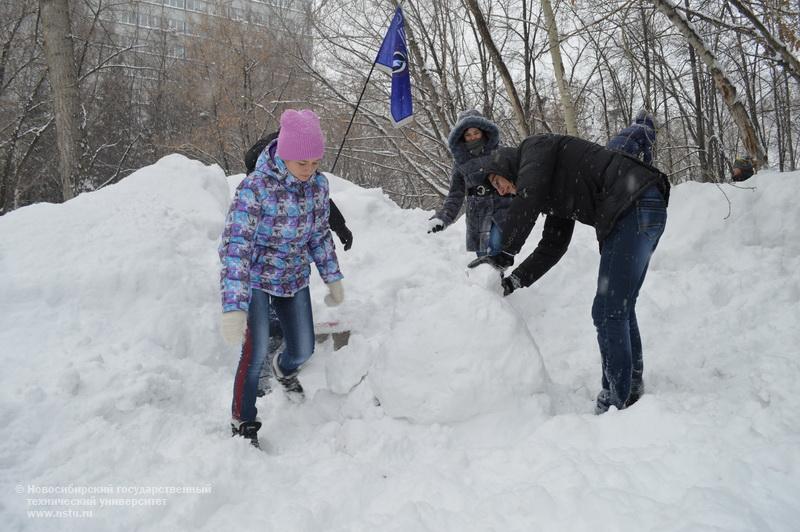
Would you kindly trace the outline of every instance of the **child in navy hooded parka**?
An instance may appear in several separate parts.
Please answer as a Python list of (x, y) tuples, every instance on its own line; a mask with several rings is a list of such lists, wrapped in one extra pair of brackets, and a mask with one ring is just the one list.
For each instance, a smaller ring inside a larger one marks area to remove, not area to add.
[(314, 349), (314, 333), (309, 290), (310, 264), (313, 260), (330, 293), (324, 299), (328, 305), (340, 304), (344, 296), (340, 271), (329, 226), (329, 188), (327, 179), (317, 169), (324, 152), (324, 139), (317, 115), (309, 110), (286, 110), (281, 117), (280, 135), (267, 146), (258, 158), (255, 169), (239, 185), (229, 211), (219, 251), (222, 264), (221, 281), (223, 311), (221, 329), (227, 343), (243, 346), (235, 379), (232, 407), (232, 431), (258, 445), (257, 432), (261, 426), (255, 405), (259, 377), (268, 352), (270, 306), (274, 307), (284, 333), (285, 349), (272, 359), (272, 372), (292, 398), (302, 399), (303, 390), (297, 378), (299, 367), (310, 358)]
[(655, 143), (656, 137), (653, 115), (644, 109), (638, 112), (633, 123), (629, 126), (623, 129), (616, 135), (610, 139), (606, 147), (609, 149), (629, 154), (641, 160), (648, 165), (652, 164), (652, 148)]

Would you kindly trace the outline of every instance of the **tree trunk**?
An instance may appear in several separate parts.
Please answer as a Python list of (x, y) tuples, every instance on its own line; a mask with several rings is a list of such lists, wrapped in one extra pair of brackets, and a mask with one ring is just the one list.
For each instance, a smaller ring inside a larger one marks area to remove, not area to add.
[(645, 11), (644, 4), (640, 4), (640, 13), (643, 30), (643, 42), (642, 46), (644, 58), (645, 80), (644, 108), (650, 111), (655, 111), (654, 103), (655, 98), (652, 92), (651, 74), (652, 70), (650, 62), (650, 49), (651, 45), (650, 38), (649, 23)]
[(678, 12), (675, 5), (669, 0), (654, 0), (655, 5), (673, 24), (680, 31), (695, 50), (712, 75), (716, 86), (739, 129), (745, 149), (754, 161), (756, 168), (767, 164), (767, 158), (764, 148), (759, 140), (754, 126), (743, 104), (738, 100), (735, 86), (731, 82), (714, 55), (691, 24)]
[[(659, 66), (662, 82), (662, 111), (664, 115), (663, 124), (665, 135), (663, 134), (660, 136), (666, 136), (667, 142), (662, 141), (662, 145), (667, 146), (670, 144), (672, 138), (671, 125), (669, 118), (669, 110), (667, 90), (667, 84), (664, 75), (664, 66), (663, 61), (659, 61)], [(673, 174), (675, 170), (674, 167), (673, 150), (666, 149), (666, 164), (667, 174), (669, 175)]]
[(767, 145), (765, 132), (759, 120), (758, 111), (755, 101), (755, 86), (758, 68), (757, 49), (755, 54), (756, 58), (754, 58), (752, 68), (750, 68), (744, 49), (742, 42), (741, 34), (736, 36), (739, 49), (740, 67), (745, 88), (745, 95), (750, 114), (754, 124), (759, 134), (762, 144)]
[[(699, 75), (695, 53), (692, 46), (688, 45), (688, 52), (692, 76), (693, 91), (695, 107), (695, 116), (696, 124), (695, 128), (697, 136), (698, 154), (700, 162), (701, 172), (701, 182), (710, 181), (710, 177), (711, 172), (708, 163), (706, 137), (704, 123), (705, 122)], [(689, 9), (688, 0), (685, 0), (685, 6)]]
[[(787, 105), (784, 109), (785, 116), (784, 123), (787, 124), (786, 133), (786, 143), (788, 151), (788, 171), (796, 171), (795, 154), (792, 132), (792, 125), (791, 106)], [(785, 93), (785, 98), (787, 102), (791, 102), (791, 93), (789, 87), (788, 75), (784, 74), (783, 78)]]
[(560, 45), (557, 26), (550, 0), (541, 0), (542, 7), (548, 31), (549, 49), (554, 68), (554, 72), (564, 113), (565, 123), (568, 135), (578, 135), (575, 111), (571, 96), (565, 78), (565, 73), (560, 51)]
[(773, 64), (771, 69), (772, 79), (772, 88), (775, 111), (776, 140), (778, 156), (778, 168), (780, 172), (785, 171), (786, 151), (785, 137), (784, 133), (786, 129), (790, 129), (792, 125), (784, 123), (784, 114), (782, 110), (788, 107), (787, 102), (783, 100), (781, 86), (780, 74)]
[(54, 104), (54, 112), (56, 124), (56, 138), (59, 157), (59, 168), (63, 200), (66, 201), (74, 197), (74, 185), (80, 173), (80, 104), (71, 30), (70, 15), (68, 0), (39, 0), (45, 56), (47, 61), (49, 78)]
[(478, 30), (484, 42), (488, 49), (493, 62), (500, 74), (513, 107), (517, 120), (518, 126), (522, 135), (527, 137), (529, 134), (528, 122), (525, 116), (521, 102), (510, 74), (503, 60), (501, 55), (494, 42), (485, 19), (476, 0), (464, 0), (473, 15)]

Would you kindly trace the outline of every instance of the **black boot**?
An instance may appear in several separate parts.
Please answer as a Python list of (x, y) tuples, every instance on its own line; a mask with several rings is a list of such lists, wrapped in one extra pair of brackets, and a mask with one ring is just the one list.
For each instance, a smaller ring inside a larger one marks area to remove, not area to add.
[(305, 398), (303, 388), (298, 379), (298, 371), (294, 371), (293, 373), (286, 375), (280, 370), (278, 362), (279, 355), (276, 355), (272, 360), (272, 365), (273, 373), (277, 381), (282, 385), (290, 399), (295, 402), (302, 402)]
[(233, 421), (231, 424), (232, 436), (240, 436), (250, 440), (251, 445), (257, 448), (260, 448), (257, 433), (262, 424), (260, 421), (251, 421), (243, 422)]
[(626, 408), (629, 407), (638, 401), (644, 393), (644, 385), (642, 381), (632, 383), (631, 391), (625, 404)]

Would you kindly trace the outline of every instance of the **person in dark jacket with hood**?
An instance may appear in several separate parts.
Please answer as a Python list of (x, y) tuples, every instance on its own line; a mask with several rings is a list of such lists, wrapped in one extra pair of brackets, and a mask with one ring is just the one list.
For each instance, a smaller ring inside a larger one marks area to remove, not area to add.
[(647, 164), (652, 164), (652, 148), (655, 143), (656, 138), (656, 134), (653, 115), (649, 111), (642, 109), (637, 114), (632, 124), (622, 130), (616, 135), (610, 139), (606, 147), (609, 149), (624, 152), (639, 158)]
[(500, 146), (500, 132), (495, 124), (481, 115), (477, 110), (469, 110), (461, 113), (448, 138), (448, 145), (454, 160), (449, 192), (441, 209), (431, 218), (428, 229), (428, 233), (435, 233), (444, 229), (455, 221), (466, 197), (466, 250), (476, 252), (478, 256), (499, 253), (501, 244), (501, 227), (511, 200), (510, 195), (503, 194), (511, 184), (507, 182), (499, 183), (499, 189), (489, 180), (487, 165), (493, 152)]
[(601, 252), (597, 289), (592, 310), (602, 361), (602, 389), (597, 398), (596, 413), (602, 413), (612, 405), (621, 409), (634, 403), (643, 392), (642, 344), (634, 308), (652, 255), (664, 230), (670, 185), (664, 174), (632, 157), (576, 137), (549, 134), (529, 137), (516, 148), (502, 148), (493, 155), (489, 171), (516, 181), (517, 193), (511, 204), (503, 230), (503, 251), (498, 255), (476, 259), (469, 267), (487, 263), (502, 271), (511, 266), (540, 214), (545, 216), (542, 238), (537, 247), (513, 272), (501, 280), (505, 295), (534, 283), (561, 259), (569, 245), (576, 220), (595, 228)]

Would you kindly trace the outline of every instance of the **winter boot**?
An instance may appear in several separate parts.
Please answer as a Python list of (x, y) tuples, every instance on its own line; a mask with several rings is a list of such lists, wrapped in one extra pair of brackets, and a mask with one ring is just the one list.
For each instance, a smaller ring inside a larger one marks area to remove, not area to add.
[(602, 389), (599, 393), (597, 397), (594, 411), (595, 415), (600, 415), (608, 411), (608, 410), (611, 405), (611, 396), (610, 391), (606, 389)]
[(627, 400), (625, 404), (626, 408), (632, 405), (637, 402), (644, 393), (644, 385), (641, 377), (637, 380), (634, 375), (634, 379), (631, 387), (631, 391)]
[(272, 358), (272, 366), (273, 374), (278, 382), (282, 385), (288, 396), (293, 402), (302, 402), (305, 398), (303, 388), (298, 379), (298, 371), (296, 370), (290, 374), (286, 375), (281, 371), (278, 363), (279, 355)]
[[(264, 369), (261, 374), (259, 378), (258, 385), (256, 393), (257, 397), (264, 397), (272, 392), (272, 377), (271, 373), (268, 369)], [(265, 364), (265, 368), (268, 368), (267, 364)]]
[(240, 436), (250, 440), (251, 445), (260, 449), (257, 433), (262, 424), (259, 420), (243, 422), (235, 419), (231, 421), (232, 436)]

